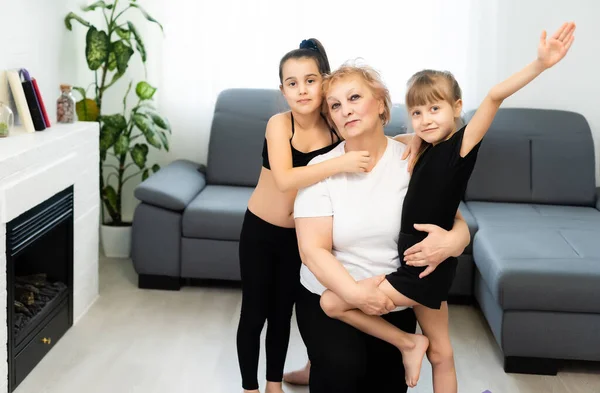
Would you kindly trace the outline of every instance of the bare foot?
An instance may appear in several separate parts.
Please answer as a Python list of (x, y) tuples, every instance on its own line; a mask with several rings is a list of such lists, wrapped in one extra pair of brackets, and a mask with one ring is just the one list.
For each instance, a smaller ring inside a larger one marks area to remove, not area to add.
[(267, 381), (265, 392), (266, 393), (285, 393), (282, 389), (282, 384), (281, 382), (275, 383), (277, 382), (273, 382)]
[(309, 382), (310, 370), (310, 360), (304, 368), (291, 372), (284, 374), (283, 379), (285, 382), (296, 385), (301, 385), (308, 386)]
[(415, 344), (413, 348), (401, 350), (405, 369), (405, 378), (407, 386), (411, 388), (415, 387), (419, 379), (421, 369), (422, 361), (425, 355), (429, 345), (429, 341), (427, 337), (416, 333), (413, 338)]

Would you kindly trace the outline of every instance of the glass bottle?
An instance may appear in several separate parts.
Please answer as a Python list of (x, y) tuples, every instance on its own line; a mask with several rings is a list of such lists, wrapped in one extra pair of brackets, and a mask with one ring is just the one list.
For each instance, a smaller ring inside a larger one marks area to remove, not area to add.
[(77, 120), (76, 117), (76, 103), (74, 98), (72, 94), (72, 85), (62, 84), (60, 86), (61, 94), (57, 100), (57, 123), (73, 123)]
[(0, 137), (7, 137), (12, 129), (14, 124), (14, 116), (12, 111), (8, 105), (0, 102)]

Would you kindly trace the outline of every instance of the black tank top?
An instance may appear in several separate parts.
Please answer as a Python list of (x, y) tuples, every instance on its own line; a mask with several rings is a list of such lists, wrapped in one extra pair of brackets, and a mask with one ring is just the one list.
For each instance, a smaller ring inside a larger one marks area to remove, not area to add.
[(467, 185), (475, 165), (481, 141), (464, 158), (459, 155), (466, 126), (458, 131), (447, 140), (431, 146), (421, 155), (414, 168), (402, 208), (401, 233), (417, 235), (424, 234), (414, 228), (414, 223), (424, 223), (437, 225), (446, 230), (451, 230), (454, 223), (454, 218), (460, 202), (464, 196)]
[[(292, 145), (292, 138), (293, 138), (295, 129), (294, 124), (294, 119), (292, 113), (291, 116), (292, 136), (290, 139), (290, 144), (292, 152), (293, 167), (298, 167), (305, 166), (316, 156), (327, 153), (338, 145), (341, 141), (341, 139), (335, 130), (331, 127), (330, 130), (332, 140), (332, 144), (324, 147), (320, 149), (305, 153), (298, 150)], [(267, 141), (265, 137), (262, 154), (264, 168), (271, 170), (268, 156), (268, 150)], [(338, 140), (334, 140), (334, 135), (335, 137)], [(325, 119), (322, 113), (321, 116)]]

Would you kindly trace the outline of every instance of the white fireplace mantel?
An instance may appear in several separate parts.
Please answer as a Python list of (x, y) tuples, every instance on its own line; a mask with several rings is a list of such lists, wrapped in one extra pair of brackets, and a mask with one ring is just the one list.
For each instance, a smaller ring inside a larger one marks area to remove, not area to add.
[[(74, 185), (74, 264), (73, 268), (74, 302), (74, 323), (76, 323), (98, 297), (98, 254), (100, 201), (99, 196), (99, 135), (98, 122), (79, 122), (70, 125), (56, 124), (41, 132), (27, 133), (20, 131), (13, 132), (8, 138), (0, 138), (0, 304), (7, 304), (6, 285), (6, 223), (69, 186)], [(6, 347), (7, 333), (6, 311), (0, 314), (0, 337), (4, 337), (4, 345), (0, 345), (0, 359), (7, 359)], [(0, 393), (7, 393), (7, 379), (0, 377)], [(8, 375), (7, 363), (0, 361), (0, 375)]]

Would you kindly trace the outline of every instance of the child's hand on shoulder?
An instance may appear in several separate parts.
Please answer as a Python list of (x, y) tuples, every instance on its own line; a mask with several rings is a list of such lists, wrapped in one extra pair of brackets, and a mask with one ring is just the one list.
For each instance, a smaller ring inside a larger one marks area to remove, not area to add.
[(402, 156), (402, 160), (408, 160), (407, 172), (412, 173), (413, 168), (420, 150), (421, 149), (422, 139), (415, 134), (414, 134), (410, 141), (407, 145), (404, 152)]
[(368, 167), (370, 160), (370, 153), (367, 151), (350, 151), (342, 155), (337, 158), (338, 162), (338, 168), (340, 172), (365, 172)]

